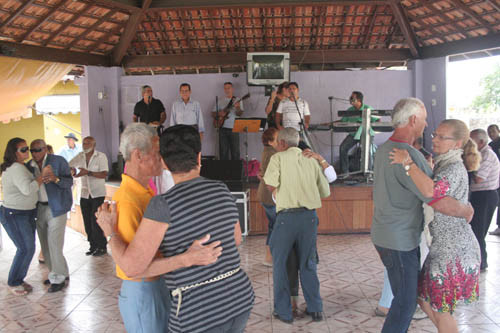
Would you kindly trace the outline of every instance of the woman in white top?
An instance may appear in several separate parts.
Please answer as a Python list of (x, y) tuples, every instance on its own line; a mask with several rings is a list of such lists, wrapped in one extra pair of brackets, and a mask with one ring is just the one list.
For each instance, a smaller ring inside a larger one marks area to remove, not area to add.
[(0, 221), (17, 249), (9, 272), (8, 281), (9, 290), (16, 295), (25, 295), (32, 291), (32, 286), (24, 281), (30, 264), (35, 251), (35, 227), (36, 207), (38, 199), (38, 193), (40, 185), (43, 181), (43, 172), (36, 180), (33, 175), (24, 164), (24, 161), (29, 158), (29, 148), (25, 140), (20, 138), (13, 138), (8, 143), (5, 152), (3, 162), (0, 167), (3, 195), (3, 205), (0, 209)]

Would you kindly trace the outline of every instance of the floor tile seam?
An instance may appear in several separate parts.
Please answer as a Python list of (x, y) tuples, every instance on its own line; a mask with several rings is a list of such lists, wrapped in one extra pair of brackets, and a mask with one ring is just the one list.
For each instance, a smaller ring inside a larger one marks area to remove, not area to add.
[(78, 304), (74, 306), (72, 310), (68, 312), (68, 314), (62, 319), (61, 320), (57, 326), (50, 332), (52, 332), (59, 327), (62, 323), (63, 322), (75, 311), (77, 307), (83, 303), (97, 287), (94, 287)]

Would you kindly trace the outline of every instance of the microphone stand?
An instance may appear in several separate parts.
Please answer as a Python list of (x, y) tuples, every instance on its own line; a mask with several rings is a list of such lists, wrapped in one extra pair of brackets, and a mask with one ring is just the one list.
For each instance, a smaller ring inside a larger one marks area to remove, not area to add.
[(295, 105), (300, 119), (300, 123), (299, 123), (301, 130), (301, 131), (303, 134), (303, 138), (306, 144), (307, 145), (308, 145), (313, 152), (317, 152), (317, 151), (312, 144), (309, 134), (305, 126), (305, 124), (304, 119), (303, 119), (298, 106), (297, 99), (295, 95), (293, 95)]
[(335, 97), (333, 96), (329, 96), (328, 98), (329, 100), (331, 121), (330, 126), (330, 131), (331, 151), (331, 161), (330, 165), (333, 165), (334, 159), (333, 160), (334, 152), (334, 147), (333, 149), (334, 144), (334, 140), (333, 123), (334, 122), (333, 117), (334, 119), (333, 112), (333, 100), (337, 101), (346, 102), (350, 102), (350, 100), (342, 98)]

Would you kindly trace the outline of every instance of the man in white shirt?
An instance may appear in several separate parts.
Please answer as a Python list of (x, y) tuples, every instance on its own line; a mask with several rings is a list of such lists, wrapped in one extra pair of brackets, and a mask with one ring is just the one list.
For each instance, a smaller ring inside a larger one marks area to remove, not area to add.
[(74, 133), (68, 133), (68, 135), (63, 137), (67, 139), (67, 145), (62, 148), (61, 149), (58, 153), (57, 155), (64, 157), (68, 163), (78, 154), (83, 151), (81, 145), (76, 144), (77, 141), (78, 143), (78, 139)]
[(99, 226), (96, 221), (95, 213), (104, 201), (106, 192), (105, 185), (105, 179), (108, 173), (108, 161), (106, 155), (95, 150), (96, 142), (94, 138), (89, 136), (83, 139), (83, 151), (70, 161), (71, 172), (74, 178), (81, 178), (82, 184), (80, 204), (86, 233), (90, 244), (90, 248), (86, 255), (101, 256), (107, 253), (106, 247), (107, 243), (102, 230)]
[(288, 99), (284, 100), (280, 103), (276, 112), (276, 122), (279, 130), (289, 127), (293, 128), (300, 132), (301, 132), (300, 122), (303, 121), (306, 129), (308, 129), (310, 121), (310, 112), (308, 102), (299, 97), (299, 88), (297, 82), (289, 82), (288, 87), (289, 93), (290, 95)]
[(203, 118), (200, 103), (191, 99), (190, 100), (191, 90), (191, 86), (187, 83), (182, 83), (180, 86), (180, 91), (181, 99), (174, 102), (172, 106), (172, 110), (170, 120), (170, 126), (181, 124), (190, 125), (196, 128), (200, 134), (201, 139), (203, 139), (203, 134), (205, 130)]

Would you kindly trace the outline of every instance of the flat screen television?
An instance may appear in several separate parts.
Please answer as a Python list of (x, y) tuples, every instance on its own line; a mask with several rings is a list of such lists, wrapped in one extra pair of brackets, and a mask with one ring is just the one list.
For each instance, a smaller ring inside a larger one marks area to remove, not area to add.
[(265, 86), (278, 85), (285, 81), (290, 81), (290, 54), (285, 52), (253, 52), (251, 53), (247, 53), (247, 81), (249, 85)]

